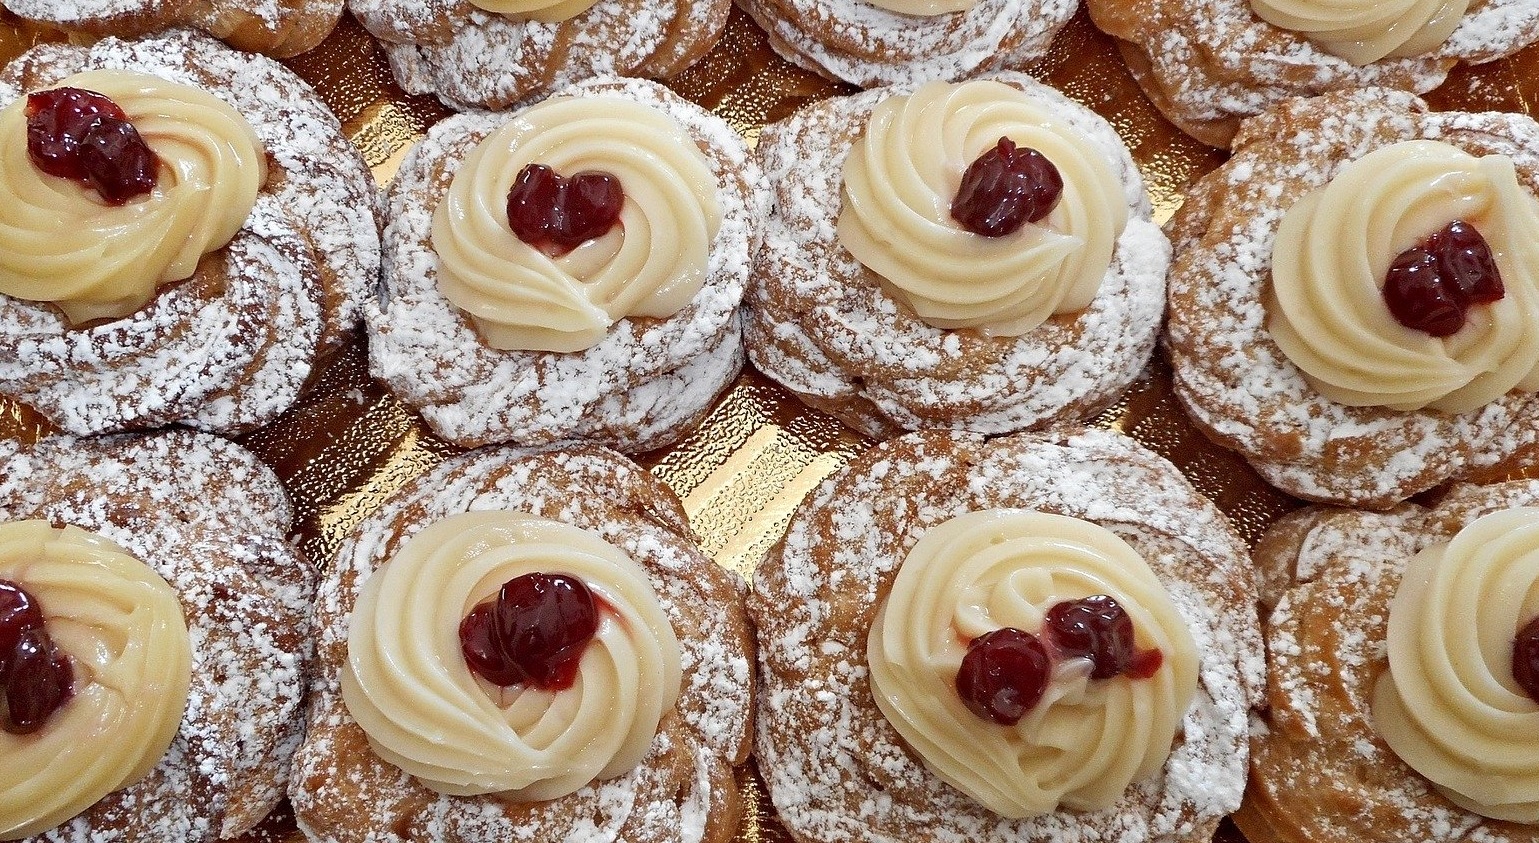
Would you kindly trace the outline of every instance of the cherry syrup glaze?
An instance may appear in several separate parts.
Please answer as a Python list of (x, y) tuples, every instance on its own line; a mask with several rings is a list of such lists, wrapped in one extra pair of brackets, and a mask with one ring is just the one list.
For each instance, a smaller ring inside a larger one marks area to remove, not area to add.
[(1063, 183), (1059, 170), (1043, 155), (1033, 148), (1019, 148), (1007, 137), (1001, 137), (995, 146), (984, 153), (967, 167), (950, 209), (951, 216), (966, 230), (986, 237), (999, 237), (1013, 233), (1029, 222), (1037, 222), (1049, 214), (1061, 196)]
[(472, 670), (493, 684), (504, 687), (525, 683), (546, 690), (561, 690), (572, 686), (583, 651), (597, 632), (599, 601), (579, 578), (563, 574), (530, 573), (504, 582), (496, 599), (476, 606), (460, 623), (459, 633), (464, 657)]
[(14, 582), (0, 579), (0, 683), (3, 687), (6, 705), (0, 718), (0, 727), (12, 734), (29, 734), (40, 730), (51, 715), (63, 706), (73, 695), (73, 670), (69, 659), (59, 651), (47, 632), (46, 623), (40, 607), (34, 598)]
[[(1055, 662), (1084, 657), (1092, 663), (1091, 679), (1108, 679), (1122, 674), (1134, 680), (1150, 678), (1163, 663), (1163, 654), (1159, 649), (1141, 650), (1136, 648), (1132, 621), (1123, 608), (1109, 595), (1097, 595), (1056, 604), (1047, 611), (1041, 638), (1008, 626), (971, 640), (955, 683), (963, 702), (976, 716), (1004, 725), (1015, 725), (1042, 697)], [(1539, 643), (1534, 650), (1539, 658)]]
[(520, 171), (508, 195), (507, 212), (510, 228), (519, 239), (556, 257), (565, 254), (584, 242), (604, 235), (619, 221), (624, 195), (618, 177), (603, 171), (583, 171), (565, 178), (546, 165), (529, 164)]
[(1474, 226), (1462, 220), (1455, 220), (1429, 237), (1425, 242), (1406, 250), (1397, 256), (1386, 273), (1383, 295), (1392, 314), (1401, 325), (1439, 337), (1451, 336), (1464, 326), (1470, 307), (1500, 300), (1506, 293), (1488, 243)]
[(107, 204), (120, 205), (137, 196), (150, 192), (155, 186), (158, 160), (118, 105), (102, 94), (76, 88), (64, 87), (28, 95), (26, 110), (29, 159), (43, 172), (78, 182), (92, 188)]
[(1539, 703), (1539, 616), (1528, 622), (1517, 634), (1513, 644), (1512, 671), (1515, 680), (1531, 699)]

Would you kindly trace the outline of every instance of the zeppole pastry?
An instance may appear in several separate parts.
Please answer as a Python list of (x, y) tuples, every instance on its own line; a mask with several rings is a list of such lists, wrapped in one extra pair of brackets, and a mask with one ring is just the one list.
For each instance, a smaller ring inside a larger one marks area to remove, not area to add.
[(374, 283), (380, 249), (370, 173), (330, 112), (308, 85), (273, 60), (235, 51), (204, 35), (183, 31), (137, 41), (106, 39), (88, 47), (48, 44), (24, 53), (0, 74), (0, 337), (0, 390), (32, 407), (69, 433), (90, 434), (179, 423), (216, 432), (239, 433), (270, 421), (292, 404), (319, 354), (342, 345), (359, 318), (358, 303)]
[(647, 80), (609, 79), (584, 82), (516, 113), (455, 115), (441, 122), (408, 154), (389, 190), (383, 293), (368, 315), (372, 371), (446, 439), (469, 446), (498, 442), (533, 444), (579, 439), (637, 452), (673, 442), (688, 432), (742, 368), (739, 310), (769, 191), (743, 140), (724, 121)]
[(1380, 86), (1421, 94), (1436, 88), (1457, 63), (1479, 64), (1508, 56), (1539, 39), (1539, 5), (1529, 0), (1172, 0), (1086, 0), (1091, 17), (1099, 28), (1116, 37), (1124, 59), (1145, 93), (1169, 120), (1204, 143), (1228, 148), (1242, 119), (1261, 112), (1289, 98)]
[(1197, 184), (1168, 227), (1177, 254), (1170, 279), (1170, 314), (1166, 338), (1177, 395), (1198, 425), (1213, 439), (1240, 452), (1269, 482), (1302, 498), (1381, 509), (1443, 482), (1498, 462), (1534, 440), (1539, 427), (1534, 391), (1539, 387), (1539, 124), (1524, 116), (1493, 113), (1431, 113), (1412, 95), (1377, 89), (1290, 102), (1243, 125), (1232, 160)]
[(206, 843), (238, 836), (261, 822), (285, 792), (290, 758), (299, 742), (308, 672), (314, 569), (287, 541), (292, 512), (278, 480), (247, 451), (219, 437), (187, 431), (78, 439), (57, 436), (32, 447), (0, 440), (0, 662), (5, 708), (0, 713), (0, 756), (7, 761), (0, 782), (0, 840)]
[(1263, 596), (1272, 608), (1266, 626), (1269, 657), (1267, 709), (1253, 731), (1251, 776), (1244, 806), (1235, 818), (1251, 843), (1373, 843), (1483, 841), (1514, 843), (1539, 839), (1539, 643), (1539, 484), (1529, 480), (1487, 486), (1456, 485), (1433, 509), (1407, 503), (1379, 513), (1316, 506), (1294, 512), (1272, 527), (1256, 548), (1256, 562), (1268, 584)]
[(1162, 313), (1169, 244), (1154, 222), (1142, 180), (1124, 145), (1104, 119), (1025, 75), (1006, 73), (958, 84), (932, 82), (916, 89), (886, 88), (819, 101), (764, 129), (758, 149), (777, 199), (747, 299), (745, 335), (751, 362), (806, 401), (872, 437), (890, 436), (904, 429), (944, 427), (998, 434), (1088, 417), (1111, 403), (1140, 372), (1152, 352)]
[(731, 7), (729, 0), (467, 0), (349, 0), (349, 10), (381, 42), (397, 82), (410, 94), (434, 94), (451, 109), (504, 109), (589, 77), (612, 75), (664, 78), (678, 74), (708, 52), (722, 36)]
[(237, 48), (280, 58), (291, 57), (317, 46), (337, 25), (343, 10), (343, 0), (208, 0), (199, 3), (188, 0), (0, 0), (0, 7), (21, 18), (65, 30), (72, 35), (91, 37), (136, 37), (181, 27), (203, 31)]
[(907, 435), (877, 446), (819, 487), (794, 515), (787, 536), (758, 569), (748, 607), (758, 634), (763, 682), (755, 753), (780, 819), (800, 843), (969, 840), (979, 842), (1210, 841), (1220, 820), (1239, 805), (1245, 782), (1249, 714), (1261, 702), (1263, 664), (1249, 556), (1225, 518), (1167, 462), (1117, 433), (1068, 427), (989, 440), (975, 434), (933, 431)]
[(740, 4), (768, 34), (771, 47), (788, 61), (827, 77), (863, 87), (895, 84), (912, 86), (930, 80), (956, 80), (985, 71), (1023, 66), (1045, 53), (1054, 35), (1071, 18), (1079, 5), (1071, 0), (742, 0)]
[(450, 459), (391, 498), (345, 542), (318, 596), (318, 662), (308, 736), (297, 757), (291, 796), (300, 828), (314, 841), (622, 840), (631, 843), (723, 843), (734, 838), (742, 808), (733, 768), (747, 760), (752, 709), (752, 641), (736, 578), (696, 548), (680, 502), (658, 480), (614, 452), (590, 446), (561, 452), (487, 448)]

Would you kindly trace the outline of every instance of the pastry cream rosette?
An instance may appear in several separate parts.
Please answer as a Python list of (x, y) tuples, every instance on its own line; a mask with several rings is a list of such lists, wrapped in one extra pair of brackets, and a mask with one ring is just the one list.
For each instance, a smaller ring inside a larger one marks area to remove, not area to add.
[[(886, 718), (934, 774), (1005, 818), (1019, 818), (1049, 813), (1061, 807), (1092, 811), (1113, 804), (1132, 782), (1161, 768), (1197, 687), (1197, 658), (1191, 634), (1151, 569), (1127, 543), (1103, 527), (1079, 519), (1027, 510), (1001, 509), (968, 513), (928, 529), (907, 555), (867, 637), (873, 696)], [(1099, 594), (1111, 595), (1131, 616), (1139, 648), (1158, 648), (1164, 661), (1151, 678), (1090, 680), (1091, 664), (1086, 658), (1069, 659), (1056, 666), (1042, 700), (1012, 727), (991, 723), (971, 713), (956, 691), (955, 679), (971, 639), (1007, 626), (1033, 633), (1043, 627), (1045, 613), (1056, 603)]]
[[(515, 801), (555, 799), (630, 770), (646, 755), (663, 714), (671, 709), (681, 689), (680, 647), (645, 573), (630, 557), (592, 532), (528, 514), (507, 511), (468, 512), (439, 520), (410, 539), (362, 587), (350, 624), (347, 662), (341, 676), (343, 699), (377, 754), (435, 790), (452, 795), (493, 794)], [(535, 572), (562, 573), (581, 578), (602, 605), (599, 629), (581, 657), (574, 685), (554, 692), (526, 686), (498, 688), (473, 675), (463, 656), (458, 631), (462, 618), (512, 578)]]
[(138, 781), (157, 765), (176, 735), (187, 700), (191, 676), (191, 647), (181, 605), (173, 589), (154, 571), (105, 538), (72, 526), (56, 528), (44, 520), (0, 523), (0, 578), (19, 583), (41, 606), (50, 636), (71, 661), (74, 673), (73, 696), (35, 733), (20, 736), (0, 731), (0, 817), (0, 839), (14, 840), (42, 833), (80, 813), (108, 794)]
[[(625, 98), (601, 97), (553, 97), (521, 112), (469, 153), (433, 216), (431, 242), (440, 262), (440, 286), (444, 296), (470, 317), (485, 341), (495, 348), (569, 352), (587, 349), (601, 340), (614, 322), (629, 316), (664, 318), (687, 306), (705, 282), (710, 247), (722, 220), (716, 180), (707, 158), (683, 126), (655, 108)], [(544, 164), (564, 177), (588, 170), (607, 172), (617, 177), (625, 195), (618, 226), (556, 258), (517, 238), (507, 220), (507, 194), (518, 173), (529, 164)]]
[(596, 0), (516, 0), (471, 0), (473, 5), (484, 10), (504, 15), (515, 20), (529, 20), (544, 23), (558, 23), (572, 18), (584, 12), (595, 4)]
[[(1273, 249), (1271, 284), (1266, 292), (1267, 328), (1277, 345), (1324, 397), (1346, 405), (1463, 412), (1485, 405), (1513, 389), (1539, 390), (1539, 202), (1519, 182), (1511, 159), (1498, 155), (1476, 157), (1443, 142), (1416, 139), (1384, 147), (1346, 166), (1330, 182), (1296, 202), (1283, 216)], [(1488, 242), (1506, 290), (1503, 299), (1471, 308), (1464, 328), (1442, 339), (1399, 324), (1386, 305), (1380, 288), (1394, 258), (1456, 218), (1472, 224)]]
[(1390, 607), (1387, 643), (1389, 666), (1375, 686), (1371, 705), (1376, 729), (1398, 756), (1458, 805), (1487, 817), (1526, 823), (1539, 823), (1539, 707), (1513, 679), (1513, 643), (1516, 633), (1539, 612), (1539, 508), (1523, 507), (1490, 513), (1466, 526), (1449, 542), (1427, 548), (1410, 560)]
[(1421, 56), (1440, 47), (1458, 26), (1470, 4), (1467, 0), (1305, 0), (1250, 0), (1251, 7), (1259, 17), (1277, 27), (1302, 34), (1319, 47), (1356, 65), (1364, 65), (1383, 59)]
[(864, 0), (874, 6), (894, 12), (918, 17), (923, 16), (935, 16), (964, 11), (973, 8), (976, 4), (976, 0)]
[(126, 70), (91, 70), (62, 80), (56, 87), (74, 87), (100, 93), (115, 101), (159, 160), (156, 186), (149, 194), (116, 206), (104, 203), (90, 187), (40, 171), (28, 158), (25, 95), (0, 112), (0, 292), (25, 300), (54, 302), (73, 323), (125, 317), (151, 301), (158, 286), (192, 277), (202, 256), (223, 247), (243, 226), (266, 179), (266, 153), (248, 122), (228, 104), (201, 89)]
[[(985, 80), (956, 84), (933, 81), (909, 95), (887, 98), (873, 110), (864, 135), (858, 139), (844, 162), (844, 207), (836, 223), (839, 242), (862, 264), (880, 276), (887, 292), (908, 305), (924, 322), (939, 328), (975, 328), (990, 335), (1017, 336), (1028, 332), (1055, 314), (1076, 312), (1089, 305), (1109, 267), (1115, 244), (1127, 220), (1128, 210), (1119, 178), (1092, 141), (1029, 95), (1001, 82)], [(1040, 152), (1059, 170), (1063, 183), (1061, 198), (1047, 217), (998, 238), (968, 232), (950, 217), (950, 206), (968, 166), (1003, 137)]]

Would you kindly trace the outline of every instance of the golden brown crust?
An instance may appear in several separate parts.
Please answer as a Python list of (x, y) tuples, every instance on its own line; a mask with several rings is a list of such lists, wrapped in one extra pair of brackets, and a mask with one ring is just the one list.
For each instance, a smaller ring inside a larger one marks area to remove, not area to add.
[(238, 49), (279, 58), (291, 57), (317, 46), (335, 27), (343, 10), (342, 0), (182, 0), (6, 0), (2, 6), (23, 19), (58, 27), (64, 31), (92, 36), (137, 37), (184, 26), (204, 31)]

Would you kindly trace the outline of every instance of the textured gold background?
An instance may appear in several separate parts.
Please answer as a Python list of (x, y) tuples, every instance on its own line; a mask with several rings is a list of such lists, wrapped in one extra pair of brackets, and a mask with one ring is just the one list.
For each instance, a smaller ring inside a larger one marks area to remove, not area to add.
[[(746, 574), (780, 535), (798, 501), (813, 487), (870, 443), (822, 413), (807, 409), (766, 378), (749, 370), (727, 391), (699, 430), (674, 448), (641, 455), (638, 459), (680, 495), (704, 546), (722, 564)], [(387, 495), (457, 449), (431, 435), (417, 418), (369, 378), (361, 341), (326, 362), (298, 406), (270, 427), (244, 437), (244, 442), (277, 470), (295, 500), (302, 545), (316, 560), (327, 560), (343, 535)], [(1164, 121), (1137, 90), (1110, 39), (1096, 31), (1082, 12), (1058, 35), (1049, 54), (1030, 70), (1109, 119), (1133, 151), (1151, 190), (1160, 222), (1178, 208), (1183, 187), (1224, 160), (1224, 153), (1198, 144)], [(447, 112), (432, 98), (406, 97), (393, 83), (377, 44), (354, 22), (347, 19), (318, 49), (286, 62), (319, 89), (383, 184), (393, 174), (406, 147)], [(1157, 359), (1141, 381), (1095, 423), (1122, 430), (1170, 459), (1254, 541), (1263, 527), (1298, 503), (1266, 485), (1238, 458), (1210, 444), (1193, 428), (1174, 401), (1166, 365)], [(683, 95), (722, 115), (752, 142), (763, 124), (788, 114), (805, 101), (850, 90), (783, 63), (767, 48), (764, 36), (746, 16), (735, 10), (722, 44), (670, 84)], [(1431, 98), (1436, 107), (1517, 111), (1539, 116), (1539, 47), (1511, 59), (1457, 72)], [(743, 774), (751, 810), (738, 837), (745, 843), (790, 840), (771, 816), (754, 772)], [(46, 433), (46, 426), (28, 410), (0, 396), (0, 436), (30, 439)], [(8, 21), (0, 25), (0, 60), (6, 60), (50, 34)], [(246, 841), (303, 841), (285, 812), (279, 812)], [(1240, 840), (1227, 825), (1216, 840)]]

